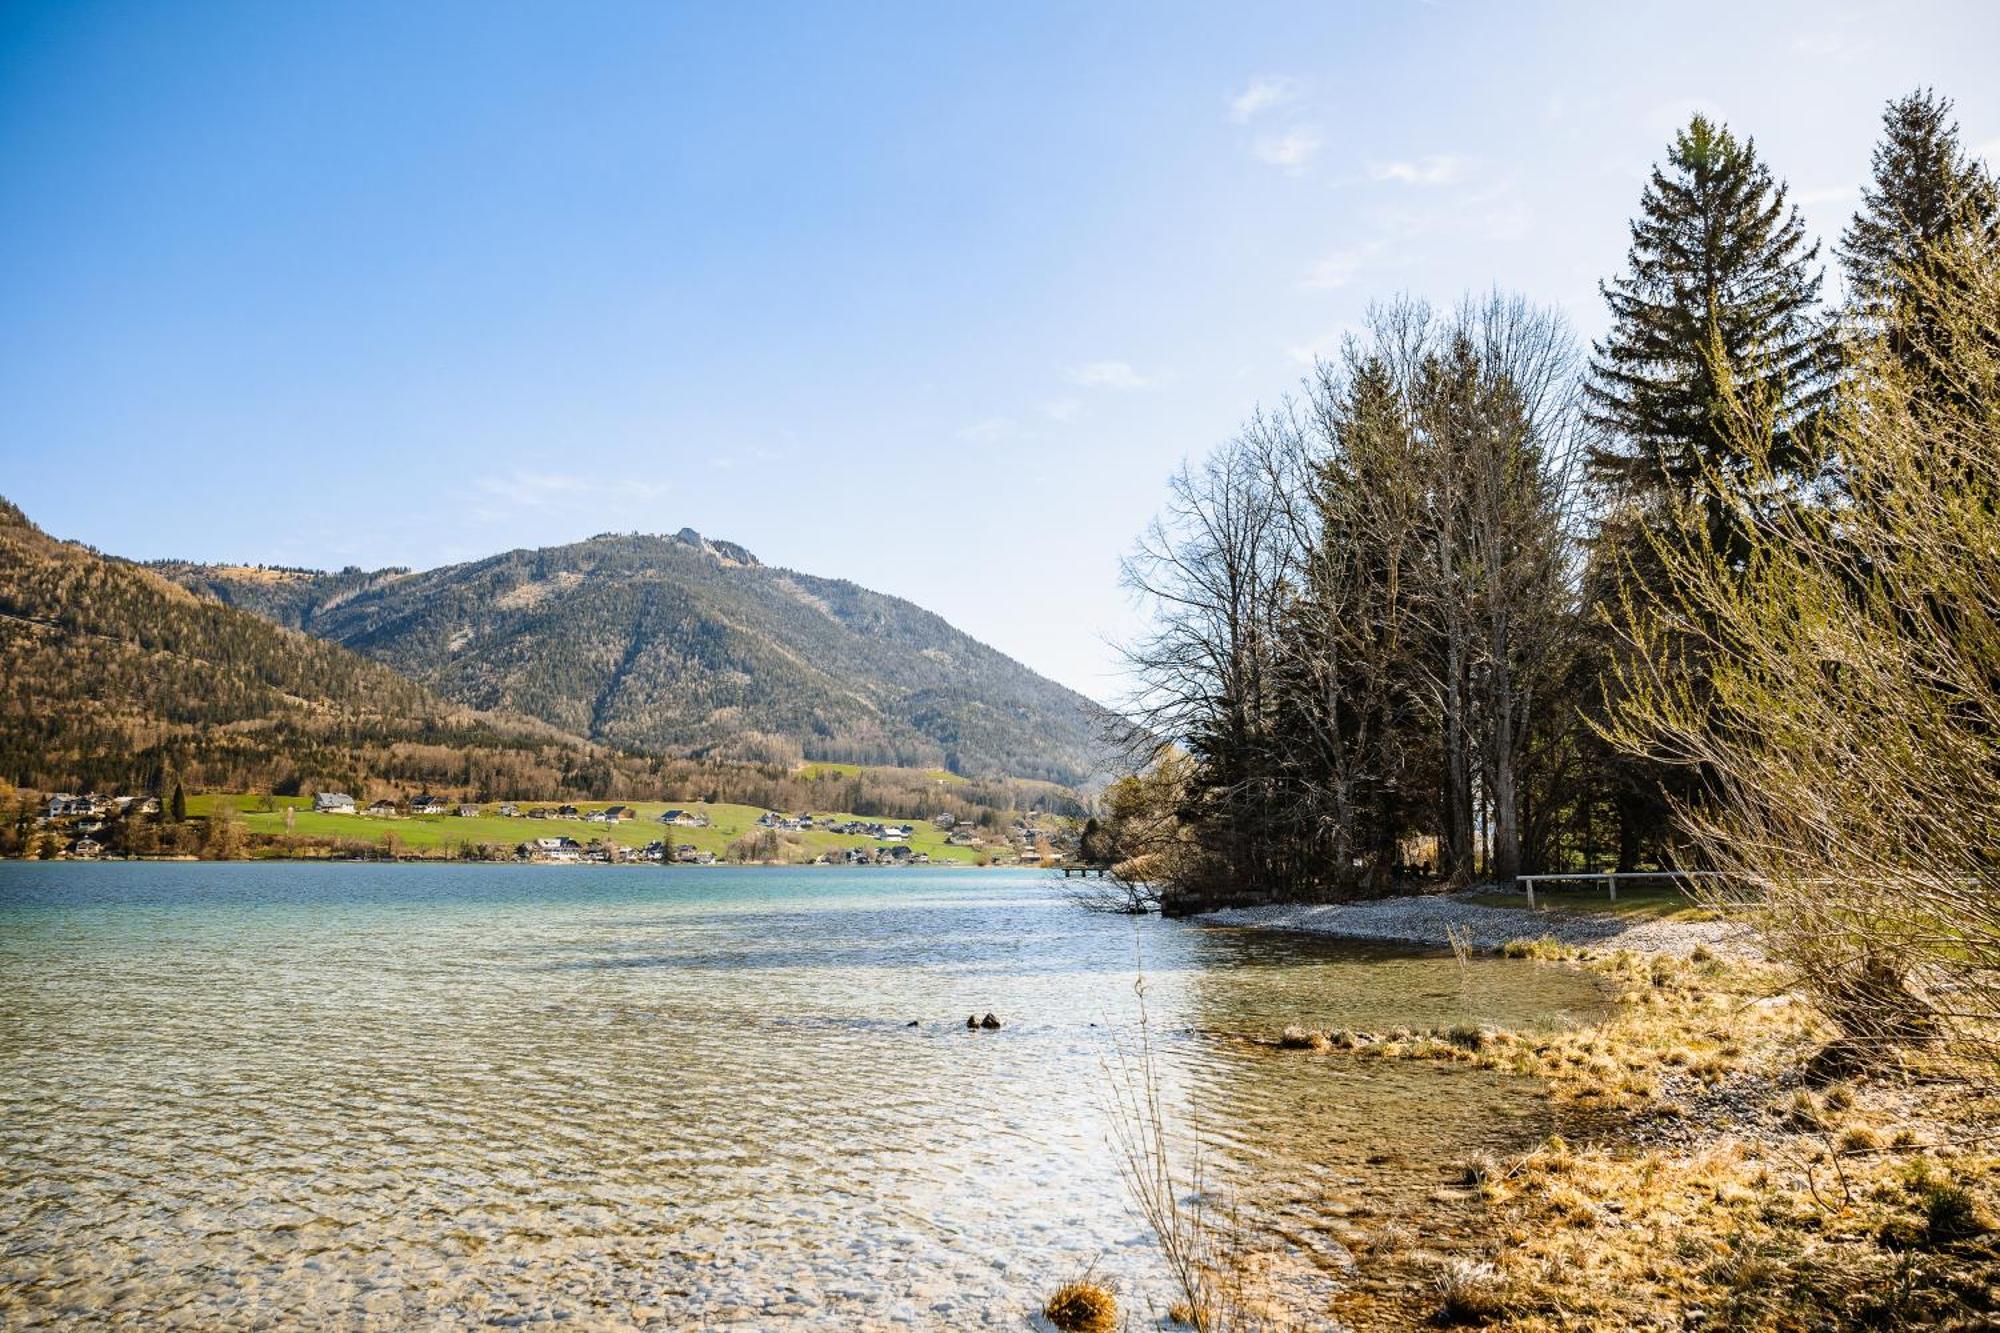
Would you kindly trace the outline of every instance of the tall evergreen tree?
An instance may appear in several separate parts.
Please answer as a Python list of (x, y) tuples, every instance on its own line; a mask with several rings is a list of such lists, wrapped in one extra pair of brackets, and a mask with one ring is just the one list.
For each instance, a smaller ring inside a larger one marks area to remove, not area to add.
[[(1649, 532), (1669, 523), (1672, 504), (1704, 496), (1707, 534), (1714, 550), (1733, 564), (1749, 543), (1736, 510), (1701, 485), (1707, 476), (1741, 476), (1750, 464), (1732, 418), (1741, 403), (1755, 403), (1775, 426), (1771, 459), (1796, 476), (1814, 466), (1810, 424), (1830, 402), (1836, 344), (1818, 305), (1822, 276), (1798, 213), (1749, 142), (1698, 114), (1676, 136), (1663, 167), (1655, 167), (1633, 222), (1627, 272), (1602, 287), (1615, 324), (1595, 347), (1586, 391), (1589, 414), (1605, 436), (1586, 459), (1616, 518), (1597, 535), (1597, 561), (1610, 578), (1602, 605), (1647, 605), (1664, 592), (1665, 577)], [(1669, 805), (1701, 796), (1701, 776), (1617, 755), (1604, 777), (1616, 800), (1619, 869), (1633, 869), (1649, 842), (1667, 829)], [(1693, 653), (1677, 667), (1684, 677), (1701, 669)], [(1616, 699), (1599, 698), (1598, 709), (1615, 709)]]
[(1932, 345), (1939, 332), (1938, 300), (1951, 298), (1939, 288), (1948, 275), (1966, 272), (1966, 265), (1942, 260), (1940, 250), (1959, 243), (1992, 248), (2000, 225), (2000, 193), (1988, 168), (1963, 152), (1950, 100), (1923, 88), (1889, 104), (1884, 115), (1884, 137), (1873, 152), (1872, 181), (1838, 248), (1855, 312), (1870, 326), (1882, 330), (1892, 359), (1906, 370), (1920, 371), (1933, 360), (1919, 349)]
[(1736, 471), (1743, 461), (1724, 416), (1728, 389), (1768, 406), (1779, 424), (1782, 459), (1798, 468), (1808, 461), (1802, 427), (1826, 402), (1832, 361), (1828, 331), (1817, 309), (1822, 274), (1813, 267), (1819, 247), (1806, 241), (1802, 220), (1749, 142), (1698, 113), (1676, 137), (1663, 167), (1655, 167), (1633, 223), (1627, 273), (1601, 287), (1614, 318), (1613, 328), (1594, 348), (1589, 396), (1592, 416), (1609, 437), (1590, 457), (1592, 475), (1629, 499), (1689, 494), (1695, 479), (1710, 469)]

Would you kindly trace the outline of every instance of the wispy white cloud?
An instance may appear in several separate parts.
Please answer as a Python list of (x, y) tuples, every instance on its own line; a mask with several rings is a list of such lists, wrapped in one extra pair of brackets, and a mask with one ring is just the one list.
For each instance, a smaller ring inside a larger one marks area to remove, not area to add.
[(1462, 178), (1465, 165), (1462, 158), (1452, 154), (1433, 154), (1412, 160), (1370, 164), (1369, 173), (1371, 180), (1417, 186), (1437, 186), (1455, 183)]
[(1262, 75), (1253, 78), (1242, 92), (1229, 100), (1229, 119), (1236, 124), (1246, 124), (1265, 112), (1295, 101), (1300, 91), (1297, 81), (1286, 76)]
[(1012, 419), (1001, 416), (989, 416), (962, 427), (956, 432), (957, 438), (971, 443), (986, 444), (995, 443), (1013, 436), (1016, 432), (1016, 424)]
[(621, 515), (669, 495), (668, 484), (624, 477), (610, 479), (598, 475), (544, 471), (516, 467), (506, 472), (483, 475), (475, 480), (473, 488), (479, 498), (474, 507), (474, 518), (492, 522), (525, 512), (562, 513), (601, 512)]
[(1830, 17), (1822, 26), (1806, 28), (1793, 39), (1792, 48), (1796, 53), (1818, 61), (1850, 61), (1864, 54), (1867, 48), (1856, 30), (1861, 15), (1851, 13)]
[(1304, 286), (1310, 289), (1337, 289), (1350, 283), (1370, 257), (1381, 248), (1378, 242), (1361, 247), (1336, 251), (1321, 258), (1310, 267), (1304, 280)]
[(1253, 145), (1253, 154), (1259, 161), (1295, 174), (1304, 170), (1321, 146), (1320, 140), (1314, 132), (1304, 127), (1295, 127), (1280, 134), (1260, 136)]
[(1068, 368), (1065, 376), (1070, 382), (1083, 387), (1122, 390), (1134, 390), (1148, 387), (1153, 383), (1152, 379), (1140, 373), (1125, 361), (1105, 360), (1085, 363)]
[(1061, 398), (1048, 401), (1041, 405), (1041, 412), (1052, 421), (1060, 423), (1067, 423), (1076, 419), (1081, 410), (1081, 403), (1074, 398)]

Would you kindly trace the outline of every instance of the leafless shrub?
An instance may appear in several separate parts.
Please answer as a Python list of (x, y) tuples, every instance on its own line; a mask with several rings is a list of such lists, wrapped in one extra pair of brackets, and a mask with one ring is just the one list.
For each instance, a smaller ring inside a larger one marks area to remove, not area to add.
[[(1715, 799), (1685, 802), (1676, 814), (1703, 854), (1730, 877), (1714, 896), (1759, 911), (1770, 953), (1792, 967), (1855, 1059), (1915, 1043), (1969, 1057), (1967, 1068), (1991, 1079), (2000, 1038), (2000, 569), (2000, 263), (1986, 244), (1954, 246), (1934, 269), (1911, 274), (1931, 307), (1916, 335), (1923, 372), (1863, 341), (1826, 431), (1833, 474), (1808, 493), (1775, 465), (1770, 409), (1739, 394), (1733, 420), (1749, 465), (1739, 473), (1711, 475), (1695, 500), (1667, 514), (1653, 548), (1671, 591), (1656, 606), (1625, 606), (1618, 617), (1632, 645), (1614, 740), (1626, 748), (1695, 769)], [(1748, 540), (1747, 550), (1719, 550), (1701, 514), (1724, 505)]]
[(1142, 915), (1159, 909), (1160, 899), (1157, 887), (1148, 880), (1128, 879), (1116, 872), (1096, 878), (1087, 878), (1064, 885), (1063, 894), (1072, 905), (1090, 912), (1125, 915)]

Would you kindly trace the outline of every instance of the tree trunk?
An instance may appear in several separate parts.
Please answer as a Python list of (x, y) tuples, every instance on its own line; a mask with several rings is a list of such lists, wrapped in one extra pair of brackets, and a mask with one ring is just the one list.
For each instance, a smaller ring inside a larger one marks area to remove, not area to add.
[(1467, 741), (1465, 670), (1462, 652), (1456, 641), (1448, 645), (1443, 719), (1446, 772), (1442, 826), (1445, 832), (1442, 871), (1450, 884), (1470, 883), (1476, 874), (1471, 758)]
[(1640, 834), (1638, 814), (1635, 808), (1638, 799), (1630, 793), (1621, 793), (1616, 802), (1618, 830), (1618, 857), (1616, 869), (1618, 873), (1629, 873), (1636, 870), (1640, 844)]
[(1520, 873), (1520, 844), (1515, 759), (1511, 745), (1503, 742), (1494, 756), (1492, 796), (1493, 832), (1491, 870), (1493, 879), (1510, 885)]

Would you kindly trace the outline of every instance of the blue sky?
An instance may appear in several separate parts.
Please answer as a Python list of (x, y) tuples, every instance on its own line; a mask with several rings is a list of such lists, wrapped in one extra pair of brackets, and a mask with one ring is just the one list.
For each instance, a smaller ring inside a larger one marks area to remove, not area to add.
[(1885, 99), (1926, 83), (1955, 98), (1968, 143), (2000, 159), (2000, 5), (1668, 5), (534, 5), (469, 4), (6, 5), (0, 22), (0, 490), (49, 530), (121, 554), (314, 565), (431, 565), (608, 531), (702, 529), (781, 563), (907, 596), (1035, 667), (1101, 698), (1119, 692), (1111, 641), (1136, 627), (1115, 570), (1179, 460), (1223, 440), (1257, 403), (1273, 401), (1378, 298), (1406, 291), (1443, 300), (1497, 283), (1564, 307), (1585, 338), (1602, 330), (1596, 280), (1617, 270), (1643, 175), (1692, 108), (1709, 109), (1751, 136), (1829, 243), (1852, 210)]

